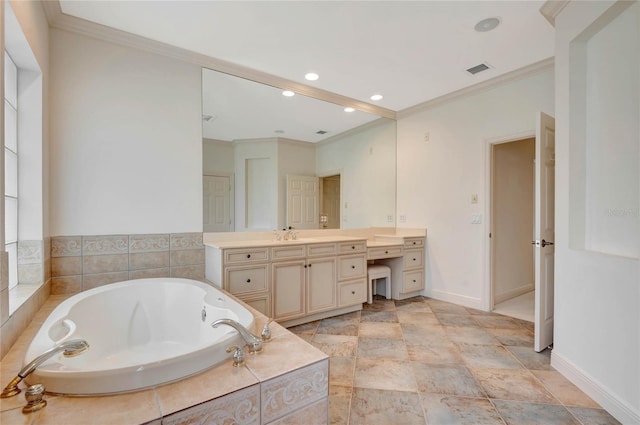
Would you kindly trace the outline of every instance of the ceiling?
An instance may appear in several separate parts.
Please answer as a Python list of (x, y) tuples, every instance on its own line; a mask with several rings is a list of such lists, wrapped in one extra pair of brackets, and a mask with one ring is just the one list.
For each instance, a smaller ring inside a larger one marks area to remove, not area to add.
[[(394, 111), (400, 111), (547, 59), (554, 55), (554, 29), (539, 11), (544, 2), (539, 1), (236, 1), (139, 0), (135, 1), (78, 1), (60, 0), (60, 8), (63, 13), (281, 78), (295, 83)], [(496, 16), (501, 24), (490, 32), (478, 32), (473, 29), (479, 20)], [(488, 70), (472, 76), (465, 70), (481, 63), (489, 65)], [(315, 81), (306, 81), (303, 75), (313, 71), (321, 77)], [(377, 93), (384, 97), (378, 101), (371, 101), (370, 96)]]

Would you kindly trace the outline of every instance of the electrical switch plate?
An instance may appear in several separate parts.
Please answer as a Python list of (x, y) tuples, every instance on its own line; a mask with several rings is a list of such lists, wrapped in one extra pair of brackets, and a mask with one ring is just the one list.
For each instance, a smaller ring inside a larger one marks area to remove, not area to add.
[(472, 214), (471, 224), (481, 224), (481, 214)]
[(405, 223), (406, 221), (406, 215), (401, 215), (399, 216), (399, 220), (401, 223)]
[(473, 204), (477, 204), (478, 202), (478, 195), (476, 194), (472, 194), (471, 197), (471, 203)]
[(392, 221), (393, 223), (393, 215), (387, 215), (387, 222), (391, 223)]

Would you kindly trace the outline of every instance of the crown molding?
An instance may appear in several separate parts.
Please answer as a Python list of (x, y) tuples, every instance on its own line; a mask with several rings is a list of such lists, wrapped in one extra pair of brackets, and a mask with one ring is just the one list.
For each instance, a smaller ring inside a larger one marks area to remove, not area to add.
[(527, 66), (498, 76), (479, 83), (441, 96), (397, 112), (397, 119), (405, 118), (416, 113), (439, 105), (460, 97), (477, 93), (488, 89), (500, 84), (515, 80), (544, 71), (554, 66), (554, 58), (552, 57)]
[(388, 120), (383, 118), (379, 118), (369, 122), (343, 132), (332, 136), (315, 143), (319, 146), (339, 141), (345, 137), (362, 132), (371, 128), (388, 123)]
[(555, 27), (555, 19), (558, 15), (567, 5), (571, 0), (547, 0), (540, 9), (540, 12), (551, 25)]
[(352, 107), (358, 110), (387, 118), (396, 119), (395, 111), (325, 90), (296, 82), (264, 72), (178, 47), (75, 17), (63, 13), (58, 0), (42, 0), (50, 27), (75, 33), (120, 45), (156, 54), (171, 58), (260, 83), (284, 90), (291, 90), (298, 94), (346, 107)]

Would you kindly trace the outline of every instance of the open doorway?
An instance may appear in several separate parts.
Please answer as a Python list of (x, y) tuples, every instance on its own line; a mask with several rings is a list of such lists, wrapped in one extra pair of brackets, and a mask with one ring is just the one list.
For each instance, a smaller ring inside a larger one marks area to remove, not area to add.
[(339, 229), (341, 220), (340, 211), (341, 176), (338, 174), (320, 178), (320, 229)]
[(531, 242), (534, 238), (535, 200), (535, 137), (491, 145), (491, 160), (491, 287), (494, 312), (533, 322), (535, 307), (535, 280), (534, 257)]

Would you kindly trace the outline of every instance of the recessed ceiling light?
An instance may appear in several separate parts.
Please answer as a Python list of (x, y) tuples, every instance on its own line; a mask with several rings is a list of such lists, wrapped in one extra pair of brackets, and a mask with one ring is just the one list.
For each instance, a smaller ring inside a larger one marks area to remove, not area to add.
[(287, 97), (290, 97), (295, 95), (294, 91), (286, 90), (282, 92), (282, 96), (283, 95)]
[(370, 97), (371, 100), (376, 101), (380, 100), (384, 97), (383, 96), (379, 94), (375, 94)]
[(347, 107), (343, 109), (345, 110), (343, 111), (348, 112), (354, 112), (355, 109), (351, 107)]
[(492, 17), (481, 20), (474, 27), (477, 32), (487, 32), (492, 30), (496, 28), (500, 23), (500, 19), (496, 17)]
[(315, 73), (311, 72), (305, 75), (305, 79), (309, 80), (310, 81), (314, 81), (319, 79), (319, 75)]

